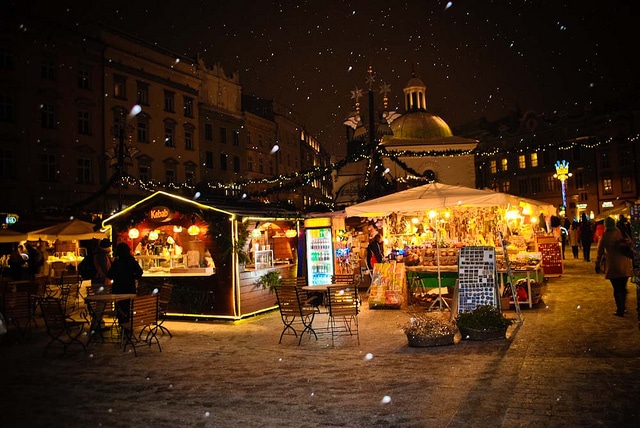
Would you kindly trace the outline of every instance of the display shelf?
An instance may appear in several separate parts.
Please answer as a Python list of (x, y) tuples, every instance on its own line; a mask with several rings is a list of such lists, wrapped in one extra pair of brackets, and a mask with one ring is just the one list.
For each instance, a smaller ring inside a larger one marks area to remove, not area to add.
[(255, 269), (263, 269), (273, 267), (274, 263), (273, 254), (273, 250), (259, 250), (255, 252)]
[(564, 266), (563, 265), (561, 245), (554, 236), (539, 236), (537, 239), (537, 249), (541, 254), (542, 270), (545, 277), (558, 277), (562, 275)]

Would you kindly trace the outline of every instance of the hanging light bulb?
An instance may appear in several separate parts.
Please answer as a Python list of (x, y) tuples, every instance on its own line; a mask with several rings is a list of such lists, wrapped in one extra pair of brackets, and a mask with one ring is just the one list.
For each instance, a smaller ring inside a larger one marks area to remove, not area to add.
[(200, 229), (196, 224), (189, 226), (188, 230), (187, 228), (187, 233), (192, 236), (195, 236), (199, 234), (200, 233)]
[(158, 230), (154, 230), (149, 233), (149, 240), (154, 241), (158, 239), (159, 237), (159, 232)]
[(297, 231), (294, 229), (289, 229), (285, 232), (285, 236), (288, 238), (293, 238), (297, 236)]
[(176, 233), (181, 233), (183, 228), (181, 227), (183, 226), (178, 225), (174, 225), (173, 228), (173, 232)]
[(256, 239), (261, 237), (262, 233), (260, 229), (254, 229), (251, 233), (251, 237)]
[(130, 229), (129, 230), (128, 235), (130, 239), (136, 239), (138, 238), (140, 233), (138, 229), (134, 227)]

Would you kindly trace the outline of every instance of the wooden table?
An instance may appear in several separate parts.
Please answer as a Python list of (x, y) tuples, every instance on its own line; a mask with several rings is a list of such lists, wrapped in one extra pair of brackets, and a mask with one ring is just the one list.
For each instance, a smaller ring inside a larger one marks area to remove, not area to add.
[(87, 345), (94, 339), (94, 336), (99, 336), (102, 342), (105, 342), (102, 328), (103, 318), (107, 305), (126, 300), (134, 299), (137, 294), (115, 294), (111, 293), (107, 294), (97, 294), (84, 297), (90, 317), (90, 333)]

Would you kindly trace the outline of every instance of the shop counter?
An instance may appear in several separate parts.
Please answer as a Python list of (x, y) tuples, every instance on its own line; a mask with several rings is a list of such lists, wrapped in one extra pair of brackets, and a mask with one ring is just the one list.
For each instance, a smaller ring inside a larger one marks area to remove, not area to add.
[(143, 273), (143, 277), (163, 277), (167, 278), (174, 277), (184, 277), (205, 276), (209, 276), (213, 275), (217, 272), (214, 267), (207, 267), (205, 268), (173, 268), (161, 270), (145, 270)]
[[(407, 278), (407, 284), (409, 289), (418, 288), (438, 288), (438, 266), (406, 266)], [(440, 275), (440, 282), (442, 287), (449, 287), (453, 288), (458, 278), (458, 265), (445, 265), (439, 267)]]

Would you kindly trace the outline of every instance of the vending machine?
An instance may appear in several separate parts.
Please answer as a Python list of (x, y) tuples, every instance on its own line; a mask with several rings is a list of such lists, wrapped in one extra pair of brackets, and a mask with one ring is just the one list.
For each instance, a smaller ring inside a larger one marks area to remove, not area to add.
[(334, 259), (331, 218), (312, 218), (304, 220), (305, 231), (307, 278), (308, 285), (326, 285), (331, 283), (334, 272)]

